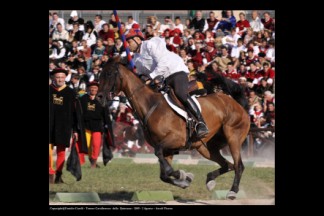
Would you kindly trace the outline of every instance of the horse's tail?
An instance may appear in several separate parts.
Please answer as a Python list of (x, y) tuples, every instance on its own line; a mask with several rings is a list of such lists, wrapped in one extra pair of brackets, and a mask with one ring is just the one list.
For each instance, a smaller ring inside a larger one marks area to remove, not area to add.
[(212, 79), (208, 81), (210, 85), (209, 89), (208, 90), (207, 88), (208, 92), (214, 91), (213, 90), (216, 86), (221, 88), (224, 93), (232, 96), (247, 112), (249, 111), (249, 107), (247, 98), (246, 98), (244, 90), (242, 86), (229, 79), (218, 73), (213, 72), (210, 67), (206, 68), (206, 73), (210, 73), (212, 75)]

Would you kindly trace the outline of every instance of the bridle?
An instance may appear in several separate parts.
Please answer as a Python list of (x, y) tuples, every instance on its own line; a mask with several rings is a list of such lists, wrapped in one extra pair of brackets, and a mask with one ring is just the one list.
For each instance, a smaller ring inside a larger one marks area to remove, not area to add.
[(117, 93), (116, 86), (117, 79), (118, 77), (120, 81), (120, 85), (122, 85), (122, 81), (123, 81), (122, 77), (120, 76), (119, 69), (119, 64), (117, 63), (115, 64), (114, 64), (113, 68), (113, 72), (111, 74), (107, 75), (107, 78), (113, 80), (113, 84), (110, 87), (108, 91), (109, 95), (110, 93), (112, 98), (116, 96), (114, 95), (117, 95), (118, 91)]

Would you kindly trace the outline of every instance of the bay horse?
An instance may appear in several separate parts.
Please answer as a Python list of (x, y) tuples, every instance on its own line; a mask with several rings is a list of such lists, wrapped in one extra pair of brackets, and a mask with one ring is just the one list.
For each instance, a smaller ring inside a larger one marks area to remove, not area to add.
[[(116, 60), (110, 59), (104, 67), (100, 75), (99, 83), (98, 100), (104, 105), (110, 99), (121, 91), (123, 91), (128, 99), (134, 111), (143, 125), (145, 137), (147, 141), (154, 149), (160, 165), (160, 179), (165, 182), (183, 188), (187, 188), (193, 180), (194, 175), (181, 170), (173, 170), (171, 164), (174, 154), (180, 150), (185, 148), (187, 139), (186, 126), (186, 122), (183, 117), (179, 116), (168, 104), (162, 94), (154, 91), (148, 86), (135, 74)], [(209, 134), (200, 141), (193, 142), (190, 148), (195, 149), (204, 157), (219, 164), (220, 168), (207, 174), (206, 185), (210, 192), (216, 185), (215, 179), (219, 176), (230, 171), (235, 170), (235, 175), (234, 180), (231, 188), (227, 195), (227, 199), (235, 199), (239, 189), (239, 184), (244, 168), (240, 152), (242, 144), (248, 133), (250, 125), (249, 117), (246, 111), (233, 99), (229, 96), (222, 93), (213, 93), (203, 97), (197, 98), (202, 108), (201, 112), (209, 129)], [(234, 163), (234, 164), (227, 160), (221, 155), (220, 150), (228, 144)]]

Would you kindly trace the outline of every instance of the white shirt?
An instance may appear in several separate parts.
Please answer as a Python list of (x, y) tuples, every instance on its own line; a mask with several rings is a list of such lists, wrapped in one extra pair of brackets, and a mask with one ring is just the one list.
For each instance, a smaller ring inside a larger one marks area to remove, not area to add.
[(125, 27), (126, 30), (130, 30), (131, 29), (133, 24), (137, 24), (139, 23), (134, 20), (132, 22), (133, 23), (127, 23)]
[(258, 32), (264, 29), (264, 26), (261, 21), (259, 17), (255, 17), (257, 18), (255, 20), (251, 19), (249, 22), (251, 27), (252, 27), (254, 32)]
[(172, 74), (183, 71), (183, 72), (190, 73), (187, 67), (180, 56), (170, 51), (166, 48), (166, 44), (164, 39), (158, 37), (154, 37), (149, 40), (142, 42), (140, 53), (135, 53), (134, 58), (134, 62), (136, 67), (139, 74), (144, 74), (148, 75), (149, 74), (152, 79), (159, 75), (163, 75), (165, 79)]
[(240, 54), (241, 51), (245, 51), (247, 50), (245, 46), (243, 45), (239, 47), (237, 45), (233, 47), (231, 53), (231, 57), (239, 58)]
[(102, 25), (106, 23), (104, 20), (100, 20), (99, 23), (95, 23), (94, 28), (96, 32), (97, 30), (98, 34), (101, 29), (102, 31)]
[(266, 53), (266, 57), (268, 57), (269, 58), (271, 62), (275, 62), (275, 49), (273, 48), (269, 48)]

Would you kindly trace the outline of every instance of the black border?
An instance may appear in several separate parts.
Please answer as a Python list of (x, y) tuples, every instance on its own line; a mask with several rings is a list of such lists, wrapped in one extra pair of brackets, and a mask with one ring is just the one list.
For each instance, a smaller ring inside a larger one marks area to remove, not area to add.
[[(294, 55), (291, 52), (292, 44), (289, 48), (290, 34), (292, 31), (292, 15), (293, 11), (282, 9), (275, 5), (273, 1), (264, 1), (260, 2), (246, 1), (229, 1), (203, 1), (205, 2), (196, 1), (192, 2), (182, 1), (177, 2), (178, 6), (173, 2), (162, 1), (158, 6), (159, 10), (170, 10), (171, 6), (175, 10), (187, 10), (183, 8), (201, 9), (206, 10), (210, 8), (233, 9), (267, 9), (275, 10), (276, 16), (276, 54), (277, 56), (276, 65), (276, 149), (275, 202), (276, 206), (180, 206), (173, 206), (175, 210), (180, 212), (195, 210), (206, 210), (205, 214), (216, 210), (227, 211), (231, 214), (235, 211), (241, 212), (246, 211), (250, 213), (255, 212), (259, 214), (265, 212), (269, 213), (289, 204), (291, 198), (292, 188), (289, 186), (295, 176), (289, 175), (295, 165), (293, 163), (291, 150), (288, 145), (293, 145), (291, 143), (294, 133), (289, 129), (292, 119), (289, 110), (293, 110), (293, 106), (288, 98), (292, 98), (291, 91), (286, 91), (293, 79), (290, 73), (292, 72), (288, 57)], [(88, 10), (92, 8), (109, 9), (137, 10), (152, 9), (147, 7), (156, 7), (156, 3), (139, 1), (137, 2), (133, 1), (121, 2), (107, 2), (85, 3), (81, 3), (62, 1), (53, 1), (49, 3), (49, 10), (63, 8), (67, 10), (69, 9)], [(35, 164), (43, 164), (37, 170), (45, 170), (44, 175), (40, 176), (38, 182), (44, 182), (44, 204), (47, 209), (48, 204), (47, 199), (47, 164), (45, 163), (47, 159), (44, 152), (47, 152), (46, 139), (41, 144), (45, 148), (40, 151), (44, 153), (44, 158), (37, 157)], [(47, 98), (48, 95), (46, 91), (47, 85), (46, 59), (44, 59), (44, 69), (38, 69), (43, 72), (45, 81), (41, 81), (41, 87), (36, 88), (44, 94), (43, 98)], [(48, 134), (47, 129), (43, 126), (39, 128), (44, 128), (41, 133)], [(44, 110), (48, 105), (48, 101), (45, 99), (44, 104)], [(40, 18), (37, 14), (35, 20)], [(101, 211), (106, 214), (110, 212)], [(41, 118), (37, 112), (35, 114)]]

